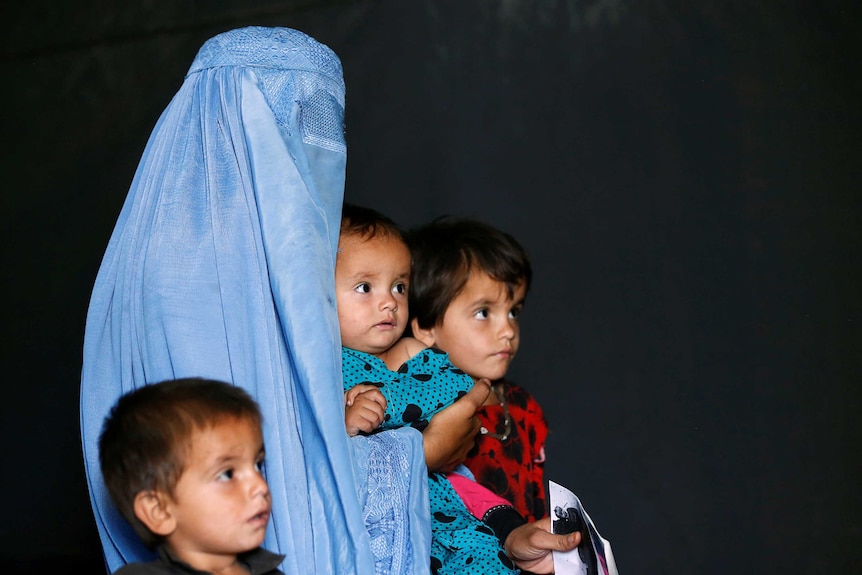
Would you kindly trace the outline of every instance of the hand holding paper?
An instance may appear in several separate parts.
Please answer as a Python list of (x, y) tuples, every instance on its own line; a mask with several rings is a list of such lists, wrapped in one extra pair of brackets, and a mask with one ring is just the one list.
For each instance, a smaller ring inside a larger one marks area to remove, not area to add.
[(567, 552), (553, 552), (555, 575), (619, 575), (614, 559), (609, 541), (601, 537), (591, 519), (584, 509), (578, 497), (564, 487), (550, 480), (549, 489), (552, 529), (554, 533), (561, 534), (580, 531), (582, 536), (580, 545), (574, 550)]

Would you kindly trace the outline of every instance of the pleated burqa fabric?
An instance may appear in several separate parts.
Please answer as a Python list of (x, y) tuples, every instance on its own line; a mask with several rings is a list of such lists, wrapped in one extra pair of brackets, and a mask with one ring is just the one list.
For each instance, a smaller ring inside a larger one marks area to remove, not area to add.
[(156, 123), (107, 247), (92, 293), (85, 330), (80, 409), (83, 448), (90, 495), (109, 570), (152, 557), (111, 504), (99, 471), (97, 443), (104, 417), (122, 392), (170, 378), (198, 376), (228, 381), (248, 389), (262, 406), (267, 454), (266, 475), (273, 496), (273, 512), (264, 547), (287, 556), (281, 570), (287, 573), (427, 573), (430, 541), (426, 478), (420, 433), (385, 433), (369, 438), (348, 439), (345, 431), (339, 333), (334, 293), (334, 269), (346, 164), (343, 123), (345, 91), (340, 60), (330, 49), (301, 32), (285, 28), (248, 27), (222, 33), (203, 44), (180, 89)]

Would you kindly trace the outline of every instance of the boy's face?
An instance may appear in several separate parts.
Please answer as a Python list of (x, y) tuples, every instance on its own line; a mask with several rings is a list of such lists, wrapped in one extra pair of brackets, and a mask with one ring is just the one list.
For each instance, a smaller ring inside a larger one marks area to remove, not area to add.
[(442, 322), (421, 336), (417, 335), (426, 345), (433, 345), (448, 353), (453, 364), (466, 372), (475, 379), (486, 378), (493, 380), (501, 378), (505, 375), (518, 349), (519, 343), (519, 327), (518, 316), (522, 308), (527, 291), (523, 282), (515, 289), (513, 297), (509, 299), (505, 283), (493, 279), (485, 272), (473, 270), (462, 291), (452, 301), (444, 314)]
[(339, 242), (335, 277), (337, 306), (342, 345), (349, 348), (372, 354), (379, 354), (390, 348), (402, 335), (406, 328), (408, 317), (408, 291), (411, 260), (409, 249), (400, 239), (381, 235), (370, 238), (364, 238), (354, 235), (342, 235)]
[(235, 555), (259, 547), (263, 542), (271, 508), (271, 496), (261, 471), (264, 457), (263, 439), (260, 426), (247, 419), (227, 418), (216, 425), (195, 432), (187, 455), (186, 466), (168, 503), (175, 522), (173, 532), (168, 535), (167, 541), (170, 548), (179, 558), (199, 570), (217, 572), (233, 560)]

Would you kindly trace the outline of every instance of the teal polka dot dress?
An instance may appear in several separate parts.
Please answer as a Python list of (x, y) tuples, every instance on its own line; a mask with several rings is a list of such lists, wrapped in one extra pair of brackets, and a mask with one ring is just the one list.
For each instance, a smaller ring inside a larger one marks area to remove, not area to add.
[[(359, 384), (371, 384), (379, 387), (387, 401), (387, 411), (381, 430), (410, 426), (422, 431), (433, 415), (465, 394), (473, 385), (472, 379), (449, 362), (448, 354), (434, 348), (428, 348), (412, 357), (396, 371), (389, 370), (383, 361), (375, 356), (342, 347), (342, 366), (345, 391)], [(432, 522), (431, 573), (441, 575), (464, 575), (515, 574), (519, 573), (505, 553), (498, 539), (491, 529), (470, 513), (444, 474), (429, 473), (428, 483)]]

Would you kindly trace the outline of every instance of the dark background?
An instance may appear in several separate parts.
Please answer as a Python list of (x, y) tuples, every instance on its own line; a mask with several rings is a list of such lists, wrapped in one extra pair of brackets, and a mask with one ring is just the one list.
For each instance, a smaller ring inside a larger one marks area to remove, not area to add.
[(105, 246), (150, 131), (206, 38), (245, 24), (297, 27), (333, 48), (342, 60), (347, 87), (348, 199), (375, 207), (410, 227), (445, 212), (482, 218), (518, 236), (534, 258), (535, 282), (522, 318), (522, 350), (510, 374), (539, 398), (550, 420), (547, 477), (574, 490), (614, 550), (621, 574), (862, 573), (862, 473), (860, 283), (860, 85), (858, 3), (509, 0), (77, 2), (5, 2), (0, 10), (2, 34), (2, 268), (3, 288), (2, 512), (0, 550), (4, 572), (101, 567), (101, 552), (87, 496), (79, 443), (78, 398), (84, 321), (90, 292)]

